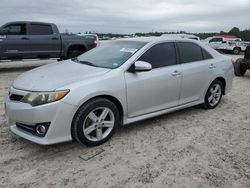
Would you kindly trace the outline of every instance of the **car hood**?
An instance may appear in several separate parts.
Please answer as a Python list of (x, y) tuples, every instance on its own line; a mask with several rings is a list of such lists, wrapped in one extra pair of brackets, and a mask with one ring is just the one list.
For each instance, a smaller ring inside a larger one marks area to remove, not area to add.
[(75, 62), (71, 60), (65, 60), (67, 61), (58, 62), (43, 66), (24, 73), (17, 78), (13, 83), (13, 87), (17, 89), (32, 91), (52, 91), (65, 86), (69, 84), (87, 79), (96, 77), (104, 74), (110, 71), (110, 69), (96, 67), (83, 64)]

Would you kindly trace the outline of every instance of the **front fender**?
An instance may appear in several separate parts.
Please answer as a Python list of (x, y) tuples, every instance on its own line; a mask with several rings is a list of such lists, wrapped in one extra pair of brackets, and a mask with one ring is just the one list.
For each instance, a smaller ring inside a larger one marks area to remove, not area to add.
[(102, 76), (96, 78), (92, 78), (88, 80), (84, 80), (70, 85), (63, 88), (67, 88), (71, 90), (70, 91), (68, 95), (63, 99), (64, 102), (77, 106), (78, 108), (91, 99), (99, 96), (104, 95), (110, 96), (117, 99), (120, 103), (122, 106), (123, 110), (126, 116), (127, 110), (126, 92), (125, 81), (123, 75), (120, 71), (115, 71), (114, 69), (114, 72), (111, 71)]

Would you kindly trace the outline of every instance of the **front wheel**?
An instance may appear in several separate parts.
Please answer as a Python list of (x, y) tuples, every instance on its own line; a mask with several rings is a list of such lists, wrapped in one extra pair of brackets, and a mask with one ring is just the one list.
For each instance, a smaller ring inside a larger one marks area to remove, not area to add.
[(77, 111), (72, 124), (72, 136), (80, 143), (89, 146), (96, 146), (101, 144), (105, 142), (110, 139), (119, 125), (119, 121), (120, 117), (119, 112), (116, 106), (111, 101), (102, 98), (98, 98), (86, 103)]
[(205, 108), (208, 109), (214, 109), (220, 102), (222, 97), (223, 91), (223, 87), (222, 83), (218, 80), (213, 81), (212, 83), (209, 87), (205, 96), (204, 105)]

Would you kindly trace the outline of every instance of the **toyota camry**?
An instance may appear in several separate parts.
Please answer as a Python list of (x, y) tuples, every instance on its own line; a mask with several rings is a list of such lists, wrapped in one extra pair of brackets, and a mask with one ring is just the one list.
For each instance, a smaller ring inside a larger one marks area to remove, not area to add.
[(231, 59), (219, 53), (207, 46), (197, 41), (188, 39), (160, 38), (142, 38), (119, 40), (108, 43), (72, 59), (54, 63), (37, 68), (20, 75), (11, 86), (5, 104), (6, 114), (10, 128), (13, 133), (38, 144), (47, 145), (73, 140), (89, 146), (99, 145), (107, 141), (115, 132), (117, 127), (185, 108), (201, 104), (207, 109), (213, 109), (220, 103), (222, 96), (228, 93), (231, 89), (234, 72)]

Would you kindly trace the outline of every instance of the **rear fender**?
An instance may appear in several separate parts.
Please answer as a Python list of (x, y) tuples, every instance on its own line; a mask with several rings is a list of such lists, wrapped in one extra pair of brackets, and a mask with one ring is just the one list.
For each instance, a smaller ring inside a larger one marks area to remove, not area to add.
[(68, 54), (70, 48), (74, 46), (79, 46), (83, 47), (87, 52), (88, 50), (88, 48), (86, 44), (75, 42), (77, 43), (74, 42), (72, 42), (63, 47), (63, 51), (62, 56), (66, 58)]

